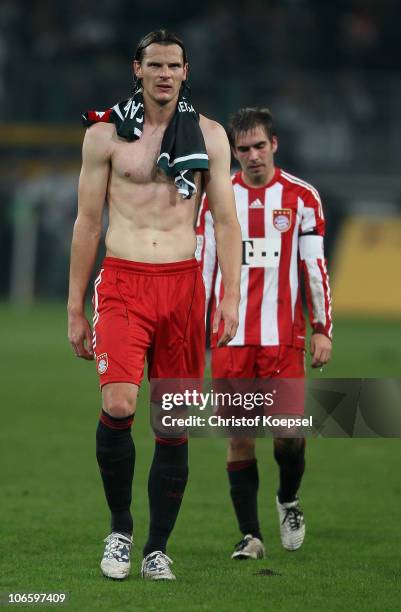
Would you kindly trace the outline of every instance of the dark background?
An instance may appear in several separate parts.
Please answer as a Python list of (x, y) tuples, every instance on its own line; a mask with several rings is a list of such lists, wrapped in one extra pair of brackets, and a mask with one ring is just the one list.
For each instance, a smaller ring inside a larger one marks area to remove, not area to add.
[(38, 298), (65, 297), (67, 288), (68, 252), (76, 206), (76, 192), (83, 132), (80, 115), (86, 109), (104, 110), (132, 92), (132, 60), (138, 40), (150, 30), (165, 27), (183, 38), (188, 50), (193, 103), (200, 112), (225, 124), (230, 113), (242, 106), (264, 105), (272, 108), (279, 133), (278, 165), (314, 184), (321, 191), (328, 223), (326, 250), (335, 285), (344, 272), (337, 264), (336, 247), (344, 220), (362, 218), (399, 223), (401, 207), (400, 155), (401, 41), (399, 34), (401, 3), (394, 0), (363, 0), (328, 2), (316, 0), (286, 0), (188, 3), (159, 0), (132, 2), (125, 0), (39, 0), (35, 1), (3, 0), (0, 5), (0, 194), (0, 295), (17, 303), (28, 303)]

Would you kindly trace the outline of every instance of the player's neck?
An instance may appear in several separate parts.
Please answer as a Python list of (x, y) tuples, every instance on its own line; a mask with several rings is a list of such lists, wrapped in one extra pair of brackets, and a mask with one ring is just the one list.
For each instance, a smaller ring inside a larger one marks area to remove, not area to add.
[(248, 175), (249, 174), (242, 170), (241, 175), (243, 182), (248, 186), (252, 188), (260, 188), (265, 186), (269, 184), (272, 180), (275, 174), (275, 166), (273, 165), (268, 168), (266, 172), (257, 177)]
[(153, 125), (157, 126), (168, 125), (175, 112), (177, 104), (178, 96), (166, 104), (162, 105), (151, 98), (150, 98), (146, 92), (143, 93), (145, 115), (145, 120), (148, 125)]

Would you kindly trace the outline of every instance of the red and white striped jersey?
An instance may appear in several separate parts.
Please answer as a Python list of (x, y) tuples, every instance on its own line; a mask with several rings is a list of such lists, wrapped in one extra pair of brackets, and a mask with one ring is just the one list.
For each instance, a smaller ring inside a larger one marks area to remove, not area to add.
[[(241, 226), (243, 243), (241, 281), (241, 294), (238, 331), (229, 346), (257, 345), (268, 346), (284, 345), (305, 347), (305, 328), (300, 289), (300, 277), (303, 272), (310, 320), (313, 330), (324, 334), (331, 338), (332, 328), (330, 290), (323, 245), (325, 223), (321, 201), (317, 190), (307, 183), (276, 167), (274, 176), (268, 184), (260, 188), (251, 187), (245, 184), (239, 172), (232, 177), (238, 219)], [(197, 258), (201, 261), (207, 299), (212, 299), (212, 316), (224, 293), (221, 272), (218, 266), (212, 216), (205, 196), (198, 216), (197, 231)]]

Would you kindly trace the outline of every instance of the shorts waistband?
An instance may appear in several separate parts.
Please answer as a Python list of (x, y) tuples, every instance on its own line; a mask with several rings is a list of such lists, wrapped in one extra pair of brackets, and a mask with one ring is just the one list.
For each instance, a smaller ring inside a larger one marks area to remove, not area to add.
[(122, 270), (133, 273), (138, 274), (156, 276), (178, 274), (193, 271), (199, 268), (199, 262), (194, 258), (177, 262), (163, 263), (147, 263), (134, 261), (113, 257), (105, 257), (103, 261), (102, 267), (106, 269)]

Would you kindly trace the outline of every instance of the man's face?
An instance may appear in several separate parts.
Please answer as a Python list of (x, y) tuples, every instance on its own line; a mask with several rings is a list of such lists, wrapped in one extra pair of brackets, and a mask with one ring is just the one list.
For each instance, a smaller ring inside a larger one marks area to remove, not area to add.
[(136, 77), (142, 79), (142, 86), (144, 91), (155, 101), (162, 105), (166, 104), (178, 96), (182, 83), (187, 79), (188, 65), (183, 63), (183, 52), (179, 45), (175, 44), (166, 45), (151, 43), (144, 51), (142, 62), (134, 61), (134, 70)]
[(249, 131), (238, 134), (236, 138), (235, 147), (233, 151), (235, 157), (239, 162), (243, 172), (250, 182), (261, 184), (265, 183), (274, 166), (273, 156), (277, 149), (277, 139), (274, 135), (270, 141), (263, 126), (260, 125)]

